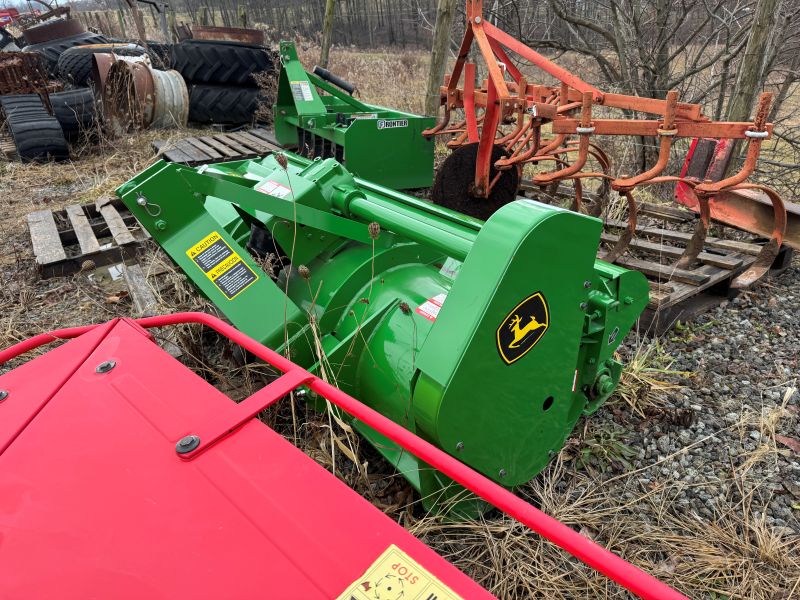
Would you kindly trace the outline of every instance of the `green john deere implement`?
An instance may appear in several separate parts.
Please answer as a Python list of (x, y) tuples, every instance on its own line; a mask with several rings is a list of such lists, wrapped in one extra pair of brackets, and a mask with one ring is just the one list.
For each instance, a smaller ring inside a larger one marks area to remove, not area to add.
[[(622, 369), (613, 354), (648, 302), (648, 285), (642, 274), (595, 259), (602, 229), (599, 219), (525, 200), (511, 201), (485, 223), (356, 177), (333, 159), (310, 160), (289, 153), (196, 168), (158, 162), (116, 190), (127, 206), (194, 283), (241, 331), (290, 356), (295, 362), (328, 377), (334, 384), (506, 487), (520, 486), (534, 477), (560, 449), (581, 415), (593, 412), (615, 389)], [(460, 515), (475, 515), (482, 509), (474, 497), (366, 425), (354, 421), (353, 426), (396, 466), (419, 492), (427, 509), (446, 507)]]
[(284, 147), (296, 149), (299, 154), (312, 158), (334, 158), (341, 163), (354, 175), (394, 189), (408, 189), (430, 187), (433, 181), (434, 139), (421, 135), (424, 130), (433, 126), (435, 119), (364, 103), (352, 97), (355, 86), (316, 66), (313, 73), (307, 72), (298, 59), (294, 43), (281, 41), (280, 48), (282, 67), (279, 77), (277, 100), (274, 106), (274, 127), (276, 140)]

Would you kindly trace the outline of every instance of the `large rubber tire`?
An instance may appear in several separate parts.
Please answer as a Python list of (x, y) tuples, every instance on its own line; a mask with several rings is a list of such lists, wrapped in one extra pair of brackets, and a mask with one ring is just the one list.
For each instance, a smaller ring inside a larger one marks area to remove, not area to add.
[(188, 40), (173, 46), (174, 68), (190, 83), (247, 86), (255, 86), (254, 73), (273, 71), (276, 64), (274, 53), (260, 46), (239, 43), (203, 40)]
[(209, 124), (214, 123), (228, 125), (241, 125), (253, 122), (259, 102), (263, 97), (259, 88), (249, 87), (237, 87), (206, 85), (190, 85), (189, 90), (189, 121), (202, 124)]
[(13, 139), (19, 158), (24, 162), (41, 162), (49, 160), (61, 161), (69, 159), (69, 148), (61, 127), (57, 119), (49, 114), (43, 103), (38, 95), (16, 95), (0, 97), (0, 104), (6, 117), (6, 125)]
[(96, 53), (112, 53), (122, 56), (142, 56), (147, 54), (147, 50), (141, 46), (126, 43), (122, 44), (106, 43), (104, 44), (97, 44), (76, 46), (65, 50), (58, 59), (58, 75), (61, 80), (76, 87), (80, 87), (88, 85), (92, 72), (92, 56)]
[(57, 76), (58, 68), (58, 60), (61, 54), (70, 48), (81, 45), (98, 44), (106, 43), (106, 39), (104, 36), (88, 32), (61, 39), (37, 44), (28, 45), (22, 50), (25, 52), (39, 52), (43, 57), (45, 67), (51, 76)]
[(49, 95), (54, 114), (68, 139), (73, 139), (92, 132), (95, 127), (96, 121), (95, 99), (93, 90), (87, 87), (54, 93)]

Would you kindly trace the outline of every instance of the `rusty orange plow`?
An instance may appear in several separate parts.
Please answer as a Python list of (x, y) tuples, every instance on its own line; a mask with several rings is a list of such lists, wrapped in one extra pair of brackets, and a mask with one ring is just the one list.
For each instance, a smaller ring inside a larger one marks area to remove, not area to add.
[[(783, 244), (800, 249), (800, 211), (796, 205), (786, 205), (774, 190), (748, 181), (756, 166), (763, 141), (772, 137), (772, 124), (767, 122), (772, 94), (762, 93), (752, 122), (718, 122), (703, 115), (699, 104), (680, 102), (678, 91), (668, 91), (665, 100), (602, 92), (483, 19), (482, 0), (467, 0), (467, 26), (455, 64), (441, 88), (441, 117), (423, 134), (449, 136), (448, 147), (453, 151), (441, 168), (431, 194), (435, 202), (484, 219), (518, 195), (524, 164), (539, 165), (530, 182), (542, 191), (555, 190), (561, 183), (572, 182), (574, 193), (570, 209), (599, 216), (607, 207), (610, 189), (618, 193), (627, 209), (627, 226), (602, 258), (613, 263), (625, 253), (636, 233), (638, 208), (634, 190), (657, 184), (675, 184), (677, 201), (697, 213), (694, 233), (674, 266), (684, 268), (695, 263), (702, 249), (712, 220), (768, 238), (756, 260), (731, 283), (734, 288), (748, 287), (768, 271)], [(656, 139), (657, 157), (649, 168), (634, 176), (614, 175), (608, 153), (598, 144), (598, 136), (632, 136)], [(509, 56), (509, 51), (561, 82), (555, 86), (528, 82)], [(671, 153), (677, 138), (694, 138), (686, 165), (680, 174), (668, 174)], [(738, 171), (724, 176), (735, 139), (746, 143), (746, 156)], [(476, 64), (467, 60), (473, 43), (477, 44), (488, 76), (480, 85), (476, 85)], [(597, 202), (585, 203), (582, 180), (600, 181)], [(606, 118), (616, 108), (625, 117), (637, 112), (650, 118)]]

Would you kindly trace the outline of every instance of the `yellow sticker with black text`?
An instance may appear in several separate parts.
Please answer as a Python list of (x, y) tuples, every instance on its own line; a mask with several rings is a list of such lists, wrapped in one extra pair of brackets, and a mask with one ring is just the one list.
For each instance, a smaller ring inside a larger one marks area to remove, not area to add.
[(228, 300), (232, 300), (258, 279), (258, 275), (250, 268), (219, 233), (214, 231), (187, 250), (186, 254), (205, 274), (209, 279), (223, 294)]
[(509, 365), (519, 360), (539, 342), (549, 327), (549, 309), (544, 295), (540, 292), (536, 292), (515, 306), (499, 326), (496, 333), (497, 348), (503, 361)]
[(336, 600), (464, 600), (396, 546), (392, 544), (367, 570), (367, 571), (340, 595)]

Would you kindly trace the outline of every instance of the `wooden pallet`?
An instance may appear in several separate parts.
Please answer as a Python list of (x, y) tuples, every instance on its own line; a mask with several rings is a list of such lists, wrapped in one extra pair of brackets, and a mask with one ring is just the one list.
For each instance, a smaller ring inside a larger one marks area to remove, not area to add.
[(168, 161), (192, 166), (260, 157), (281, 149), (269, 130), (258, 128), (246, 131), (215, 134), (206, 136), (190, 137), (170, 142), (160, 140), (154, 141), (153, 146), (162, 158)]
[(1, 156), (10, 161), (16, 159), (17, 155), (16, 147), (10, 134), (6, 132), (0, 134), (0, 156)]
[(62, 210), (41, 210), (26, 215), (36, 261), (43, 278), (68, 275), (79, 271), (88, 260), (97, 267), (121, 262), (134, 256), (137, 248), (150, 237), (120, 201), (110, 198), (103, 198), (94, 204), (69, 206)]
[[(678, 319), (685, 319), (724, 301), (731, 295), (730, 285), (734, 278), (753, 264), (762, 247), (761, 242), (754, 235), (744, 241), (720, 239), (713, 237), (706, 237), (704, 249), (698, 256), (697, 265), (687, 269), (677, 269), (675, 265), (692, 236), (691, 229), (697, 217), (693, 212), (677, 207), (644, 203), (639, 204), (640, 222), (636, 229), (636, 234), (625, 253), (615, 262), (621, 266), (642, 272), (651, 284), (647, 320), (672, 324)], [(601, 240), (608, 246), (613, 245), (628, 226), (626, 221), (606, 219)], [(791, 249), (785, 247), (774, 261), (773, 272), (778, 272), (788, 267), (791, 261)], [(562, 185), (553, 195), (565, 199), (575, 197), (571, 187)], [(535, 199), (539, 191), (537, 187), (523, 182), (522, 189)], [(670, 228), (668, 224), (683, 226), (682, 230)], [(598, 255), (601, 259), (605, 251), (601, 249)], [(593, 200), (591, 194), (585, 194), (588, 200)]]

